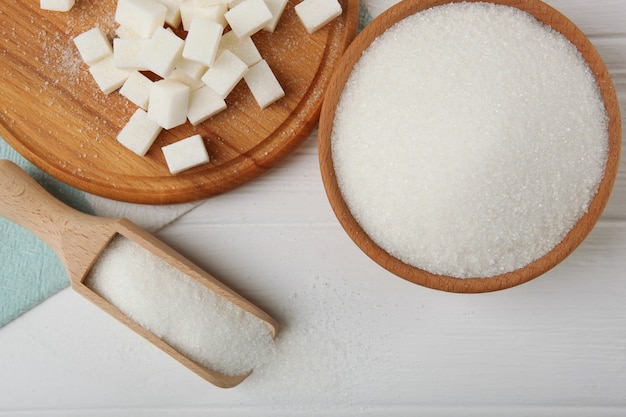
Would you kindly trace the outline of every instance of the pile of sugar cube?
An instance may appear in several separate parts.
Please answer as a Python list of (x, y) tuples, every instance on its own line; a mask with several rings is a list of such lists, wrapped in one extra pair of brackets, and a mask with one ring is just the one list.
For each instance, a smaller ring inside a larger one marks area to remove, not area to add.
[[(101, 28), (95, 27), (76, 36), (73, 41), (97, 85), (106, 95), (117, 91), (138, 107), (117, 136), (118, 142), (140, 156), (145, 155), (163, 129), (171, 129), (188, 122), (195, 126), (227, 108), (225, 99), (242, 79), (262, 110), (286, 94), (267, 62), (260, 54), (251, 36), (261, 30), (274, 31), (289, 0), (118, 0), (115, 12), (116, 36), (111, 42)], [(170, 172), (175, 174), (210, 161), (204, 140), (199, 134), (162, 147), (162, 151)], [(303, 0), (295, 6), (295, 12), (308, 32), (313, 33), (340, 15), (343, 10), (338, 0)], [(47, 10), (68, 11), (74, 6), (74, 0), (40, 0), (40, 7)], [(184, 40), (173, 31), (181, 26), (187, 35)], [(156, 82), (147, 77), (145, 72), (156, 74)]]

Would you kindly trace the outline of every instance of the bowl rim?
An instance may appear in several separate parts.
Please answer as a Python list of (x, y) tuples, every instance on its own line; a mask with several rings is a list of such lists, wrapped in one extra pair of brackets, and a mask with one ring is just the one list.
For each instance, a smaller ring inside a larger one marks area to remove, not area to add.
[[(371, 259), (390, 272), (408, 281), (429, 288), (454, 293), (481, 293), (507, 289), (529, 281), (543, 274), (557, 265), (574, 251), (592, 230), (606, 206), (615, 182), (619, 165), (622, 135), (621, 120), (618, 98), (607, 68), (595, 47), (580, 29), (570, 20), (556, 9), (538, 0), (402, 0), (369, 23), (356, 37), (346, 50), (329, 80), (320, 115), (318, 134), (318, 154), (323, 185), (331, 206), (343, 229), (358, 247)], [(514, 7), (528, 13), (541, 22), (551, 27), (570, 41), (579, 51), (591, 69), (601, 94), (608, 118), (608, 133), (609, 139), (608, 156), (603, 177), (588, 209), (567, 234), (554, 248), (536, 260), (519, 269), (491, 277), (477, 278), (458, 278), (435, 274), (408, 264), (394, 257), (378, 246), (361, 227), (351, 214), (338, 186), (332, 158), (331, 139), (335, 111), (343, 90), (344, 85), (361, 54), (376, 38), (395, 23), (413, 14), (439, 5), (461, 2), (484, 2)]]

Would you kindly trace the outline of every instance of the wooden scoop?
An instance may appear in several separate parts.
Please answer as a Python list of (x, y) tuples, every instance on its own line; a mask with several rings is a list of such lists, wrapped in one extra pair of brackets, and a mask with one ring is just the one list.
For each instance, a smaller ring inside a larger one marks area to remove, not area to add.
[(226, 375), (204, 367), (185, 356), (137, 323), (85, 285), (83, 281), (102, 252), (116, 235), (121, 235), (134, 242), (230, 302), (262, 320), (269, 328), (274, 338), (278, 328), (277, 323), (268, 315), (159, 240), (127, 219), (105, 218), (85, 214), (74, 209), (55, 199), (24, 171), (14, 163), (8, 160), (0, 160), (0, 215), (28, 229), (48, 244), (55, 252), (66, 268), (71, 282), (72, 288), (137, 333), (212, 384), (224, 388), (232, 387), (243, 381), (249, 374), (233, 376)]

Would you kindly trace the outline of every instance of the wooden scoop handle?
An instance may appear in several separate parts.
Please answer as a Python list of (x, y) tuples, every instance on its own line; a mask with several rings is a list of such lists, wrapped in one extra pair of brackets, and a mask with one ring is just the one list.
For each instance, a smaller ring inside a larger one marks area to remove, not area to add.
[(83, 214), (62, 203), (51, 195), (15, 163), (9, 160), (0, 160), (0, 216), (5, 218), (27, 229), (35, 234), (57, 251), (62, 235), (62, 228), (72, 219)]
[[(93, 230), (96, 224), (100, 225), (116, 221), (118, 219), (103, 219), (83, 213), (70, 207), (58, 200), (48, 192), (15, 163), (9, 160), (0, 160), (0, 216), (5, 218), (27, 229), (36, 235), (51, 247), (60, 258), (65, 262), (65, 254), (68, 250), (68, 242), (72, 240), (74, 245), (86, 241), (94, 242)], [(97, 240), (102, 236), (102, 228), (100, 228), (100, 235)], [(100, 245), (99, 241), (96, 246)]]

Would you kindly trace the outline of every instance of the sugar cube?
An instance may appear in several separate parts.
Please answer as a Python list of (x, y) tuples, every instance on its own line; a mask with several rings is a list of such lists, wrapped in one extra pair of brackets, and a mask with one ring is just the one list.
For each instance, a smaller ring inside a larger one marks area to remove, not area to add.
[(207, 86), (205, 86), (197, 90), (193, 91), (190, 95), (188, 113), (187, 117), (192, 125), (195, 126), (223, 110), (227, 107), (226, 102), (220, 96)]
[(180, 26), (181, 22), (180, 4), (182, 3), (182, 0), (156, 0), (160, 3), (166, 6), (165, 23), (174, 28), (178, 28)]
[(149, 98), (152, 81), (144, 75), (138, 71), (133, 71), (129, 76), (120, 89), (119, 93), (137, 106), (143, 109), (147, 109), (149, 104)]
[(233, 8), (240, 3), (246, 0), (226, 0), (227, 2), (228, 9), (232, 9)]
[(180, 38), (170, 30), (161, 27), (156, 29), (153, 35), (141, 51), (140, 58), (140, 62), (151, 71), (163, 78), (169, 76), (176, 66), (178, 62), (182, 57), (182, 52), (185, 44), (184, 40)]
[(225, 49), (229, 50), (249, 66), (251, 66), (260, 61), (262, 57), (251, 37), (238, 38), (232, 30), (223, 35), (218, 52), (218, 55)]
[(75, 0), (40, 0), (40, 8), (44, 10), (55, 11), (67, 12), (67, 11), (71, 10), (75, 3)]
[(142, 109), (137, 109), (119, 133), (117, 139), (121, 144), (135, 153), (140, 156), (144, 156), (156, 139), (162, 129), (157, 123), (147, 117), (147, 113)]
[(191, 23), (186, 39), (182, 55), (186, 59), (198, 62), (208, 67), (213, 64), (221, 38), (223, 30), (222, 25), (213, 21), (201, 18), (194, 18)]
[(206, 85), (199, 79), (194, 79), (182, 70), (177, 67), (167, 79), (177, 81), (189, 86), (190, 92), (202, 87)]
[(89, 67), (89, 71), (100, 89), (106, 94), (109, 94), (121, 87), (131, 74), (131, 70), (120, 69), (115, 66), (113, 54), (109, 56)]
[(186, 85), (178, 81), (168, 79), (164, 79), (151, 83), (148, 111), (148, 117), (165, 129), (170, 129), (185, 123), (187, 116), (190, 88)]
[(228, 24), (223, 15), (228, 11), (228, 7), (224, 2), (213, 0), (207, 0), (203, 1), (195, 0), (186, 0), (181, 3), (180, 8), (182, 23), (184, 30), (189, 31), (191, 23), (194, 18), (201, 18), (217, 22), (224, 27)]
[(197, 134), (165, 146), (161, 148), (171, 173), (175, 174), (188, 169), (195, 167), (204, 163), (209, 162), (209, 156), (205, 145), (202, 136)]
[(165, 21), (165, 16), (167, 12), (166, 6), (155, 0), (118, 0), (115, 15), (115, 21), (121, 25), (132, 29), (141, 37), (146, 38), (150, 38), (156, 29), (163, 26)]
[(284, 91), (265, 59), (261, 61), (249, 68), (249, 69), (244, 76), (244, 79), (255, 99), (261, 108), (262, 109), (286, 95)]
[(216, 92), (221, 98), (226, 98), (242, 78), (248, 69), (248, 66), (240, 59), (230, 51), (224, 50), (214, 62), (214, 63), (202, 77), (202, 81)]
[(141, 62), (140, 58), (141, 52), (149, 40), (141, 38), (115, 38), (113, 41), (113, 51), (115, 64), (118, 68), (131, 69), (142, 71), (147, 69)]
[(224, 15), (231, 28), (238, 37), (244, 37), (252, 35), (260, 30), (272, 20), (272, 13), (266, 4), (264, 0), (244, 0), (228, 11)]
[(342, 11), (342, 8), (338, 0), (304, 0), (295, 6), (295, 10), (297, 15), (309, 33), (313, 33), (337, 17), (341, 15)]
[(272, 19), (262, 28), (270, 32), (274, 32), (289, 0), (264, 0), (272, 14)]
[(100, 61), (113, 53), (111, 43), (103, 31), (99, 27), (95, 27), (76, 36), (73, 41), (83, 61), (89, 66), (90, 66)]
[(131, 28), (125, 26), (119, 25), (115, 30), (115, 34), (116, 34), (118, 38), (129, 39), (143, 38), (138, 34)]
[(198, 62), (186, 59), (183, 57), (178, 63), (175, 70), (179, 70), (189, 77), (190, 79), (195, 81), (199, 80), (206, 71), (207, 67), (202, 64)]

